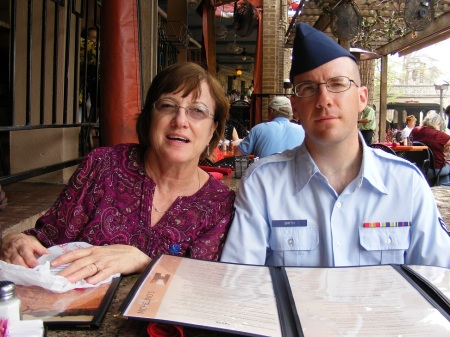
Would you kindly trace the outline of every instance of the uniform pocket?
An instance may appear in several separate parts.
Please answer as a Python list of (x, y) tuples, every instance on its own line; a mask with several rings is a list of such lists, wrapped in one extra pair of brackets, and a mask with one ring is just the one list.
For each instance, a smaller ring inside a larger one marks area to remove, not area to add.
[(360, 227), (359, 232), (360, 244), (362, 248), (360, 256), (360, 264), (363, 265), (388, 264), (404, 264), (404, 253), (409, 248), (410, 242), (410, 227), (378, 227), (364, 228)]
[(320, 262), (319, 245), (319, 230), (317, 226), (309, 225), (305, 227), (301, 226), (295, 227), (272, 227), (271, 245), (272, 251), (269, 260), (269, 264), (278, 266), (282, 265), (287, 266), (316, 266)]
[(273, 233), (272, 239), (273, 241), (271, 244), (273, 250), (278, 251), (287, 251), (304, 250), (308, 251), (313, 250), (318, 246), (319, 242), (319, 234), (317, 226), (308, 226), (304, 227), (272, 227)]

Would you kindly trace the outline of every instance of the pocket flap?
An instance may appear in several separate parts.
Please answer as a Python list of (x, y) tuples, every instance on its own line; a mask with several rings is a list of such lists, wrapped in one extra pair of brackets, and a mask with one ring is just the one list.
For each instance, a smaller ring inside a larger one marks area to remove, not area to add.
[(378, 227), (366, 228), (360, 227), (359, 229), (360, 245), (368, 251), (383, 250), (405, 250), (409, 248), (410, 240), (410, 227)]

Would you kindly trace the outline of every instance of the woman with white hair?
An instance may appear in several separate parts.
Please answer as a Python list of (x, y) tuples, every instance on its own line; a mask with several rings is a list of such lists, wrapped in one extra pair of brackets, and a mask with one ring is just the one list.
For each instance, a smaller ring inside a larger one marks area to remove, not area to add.
[(430, 148), (434, 157), (434, 173), (430, 168), (426, 178), (432, 178), (438, 175), (440, 184), (441, 183), (449, 181), (450, 167), (450, 163), (446, 161), (444, 152), (450, 147), (450, 136), (440, 130), (443, 120), (436, 112), (430, 112), (424, 119), (421, 126), (413, 129), (410, 135), (412, 136), (414, 140), (422, 142)]

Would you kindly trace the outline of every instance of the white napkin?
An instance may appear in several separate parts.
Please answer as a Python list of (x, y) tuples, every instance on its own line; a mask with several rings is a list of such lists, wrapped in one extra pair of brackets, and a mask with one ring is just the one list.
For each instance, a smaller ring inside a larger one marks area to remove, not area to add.
[(83, 242), (73, 242), (51, 247), (49, 249), (52, 253), (43, 255), (37, 259), (40, 264), (34, 268), (27, 268), (22, 266), (10, 264), (0, 260), (0, 280), (8, 280), (14, 282), (15, 284), (27, 286), (39, 286), (54, 292), (61, 293), (78, 288), (85, 288), (96, 287), (102, 284), (110, 282), (114, 278), (120, 276), (120, 274), (116, 274), (111, 276), (105, 280), (94, 285), (87, 283), (84, 279), (75, 283), (71, 283), (64, 277), (57, 275), (55, 275), (69, 265), (61, 266), (57, 268), (50, 267), (50, 261), (63, 254), (75, 249), (90, 247), (90, 244)]

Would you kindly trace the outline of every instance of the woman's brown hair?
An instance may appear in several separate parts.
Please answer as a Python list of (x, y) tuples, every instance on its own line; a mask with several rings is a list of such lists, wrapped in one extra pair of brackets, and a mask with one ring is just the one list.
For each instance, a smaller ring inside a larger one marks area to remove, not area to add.
[[(201, 95), (201, 84), (204, 82), (208, 85), (211, 96), (215, 105), (214, 110), (214, 122), (218, 124), (209, 145), (211, 153), (216, 148), (219, 142), (223, 137), (224, 132), (229, 110), (229, 104), (226, 98), (221, 85), (215, 78), (199, 65), (189, 62), (182, 62), (171, 65), (163, 70), (155, 76), (148, 91), (143, 109), (137, 120), (136, 129), (140, 145), (146, 149), (150, 146), (149, 133), (153, 115), (152, 113), (154, 102), (160, 98), (162, 94), (182, 92), (182, 97), (186, 97), (192, 93), (195, 99)], [(200, 158), (206, 157), (206, 147), (205, 149)]]

